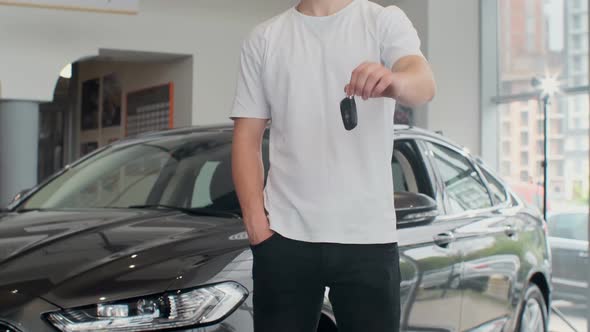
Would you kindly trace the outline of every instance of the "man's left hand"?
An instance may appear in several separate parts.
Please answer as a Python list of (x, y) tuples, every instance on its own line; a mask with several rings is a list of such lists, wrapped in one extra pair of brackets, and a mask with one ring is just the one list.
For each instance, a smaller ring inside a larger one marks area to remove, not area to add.
[(359, 96), (366, 100), (370, 98), (389, 97), (394, 99), (401, 94), (401, 82), (396, 79), (396, 75), (388, 68), (379, 63), (365, 62), (358, 66), (352, 73), (350, 83), (345, 88), (345, 93), (349, 96)]

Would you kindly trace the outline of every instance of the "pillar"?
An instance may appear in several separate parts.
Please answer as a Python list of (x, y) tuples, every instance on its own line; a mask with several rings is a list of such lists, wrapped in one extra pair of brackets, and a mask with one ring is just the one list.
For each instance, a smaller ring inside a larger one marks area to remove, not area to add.
[(6, 101), (0, 100), (0, 207), (5, 207), (11, 200), (17, 192), (34, 187), (37, 183), (38, 153), (39, 115), (39, 110), (38, 103), (33, 101)]

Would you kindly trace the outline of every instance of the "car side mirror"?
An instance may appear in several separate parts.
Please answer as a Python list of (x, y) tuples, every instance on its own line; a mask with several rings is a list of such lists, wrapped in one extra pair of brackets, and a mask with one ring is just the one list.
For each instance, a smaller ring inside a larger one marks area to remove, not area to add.
[(396, 210), (397, 228), (402, 228), (423, 225), (433, 222), (438, 215), (438, 209), (436, 201), (427, 195), (409, 192), (394, 192), (394, 199)]
[(28, 193), (31, 189), (26, 189), (22, 190), (15, 195), (9, 204), (9, 205), (19, 200)]

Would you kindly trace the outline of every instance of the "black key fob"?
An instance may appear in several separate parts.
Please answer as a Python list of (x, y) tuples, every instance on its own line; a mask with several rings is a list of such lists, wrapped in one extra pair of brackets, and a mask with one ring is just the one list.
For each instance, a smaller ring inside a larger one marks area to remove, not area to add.
[(353, 130), (357, 126), (358, 122), (357, 110), (355, 101), (354, 96), (350, 96), (352, 97), (347, 97), (342, 100), (340, 104), (342, 118), (345, 129), (349, 131)]

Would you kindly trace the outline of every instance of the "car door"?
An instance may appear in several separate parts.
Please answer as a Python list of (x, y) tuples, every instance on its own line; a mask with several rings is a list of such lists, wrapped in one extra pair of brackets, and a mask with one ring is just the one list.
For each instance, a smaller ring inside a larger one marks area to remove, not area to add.
[(461, 254), (463, 261), (459, 288), (462, 294), (462, 302), (460, 331), (501, 331), (509, 322), (511, 315), (511, 301), (514, 290), (512, 286), (517, 282), (520, 263), (518, 252), (518, 239), (513, 222), (502, 210), (503, 205), (492, 200), (486, 181), (467, 153), (453, 146), (439, 142), (429, 142), (430, 156), (443, 183), (444, 201), (448, 210), (447, 218), (454, 221), (455, 227), (452, 232), (455, 241), (454, 246)]
[[(458, 331), (461, 306), (461, 295), (457, 288), (460, 275), (460, 256), (448, 235), (454, 226), (452, 221), (440, 219), (426, 225), (415, 226), (409, 225), (398, 226), (398, 233), (400, 250), (401, 288), (401, 300), (402, 308), (401, 331)], [(425, 162), (424, 150), (420, 148), (421, 143), (413, 138), (396, 138), (392, 164), (395, 192), (405, 191), (425, 194), (442, 203), (434, 172), (429, 163)], [(444, 209), (440, 205), (439, 213), (444, 214)]]
[(548, 218), (550, 247), (552, 252), (553, 276), (552, 280), (555, 288), (555, 299), (563, 299), (578, 302), (585, 301), (585, 291), (588, 287), (587, 272), (584, 267), (587, 266), (588, 254), (588, 214), (581, 212), (568, 212), (564, 213), (554, 213)]

